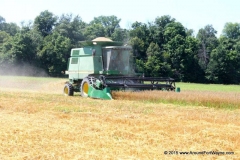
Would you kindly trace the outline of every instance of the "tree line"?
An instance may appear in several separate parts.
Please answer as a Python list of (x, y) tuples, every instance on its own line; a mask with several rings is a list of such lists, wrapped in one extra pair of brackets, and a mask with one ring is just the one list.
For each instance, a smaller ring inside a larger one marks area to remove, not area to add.
[(115, 16), (103, 16), (95, 17), (91, 22), (87, 23), (82, 20), (80, 16), (74, 16), (71, 14), (64, 14), (57, 16), (47, 10), (42, 12), (35, 18), (33, 22), (26, 23), (22, 23), (20, 27), (14, 23), (6, 23), (5, 18), (0, 16), (0, 74), (8, 74), (15, 70), (19, 73), (23, 70), (33, 76), (37, 76), (43, 71), (51, 76), (60, 76), (62, 71), (66, 70), (67, 66), (67, 62), (72, 48), (82, 47), (80, 41), (90, 41), (97, 37), (108, 37), (115, 41), (122, 41), (133, 48), (134, 63), (136, 72), (145, 74), (145, 76), (166, 77), (171, 77), (179, 81), (187, 82), (204, 83), (240, 84), (240, 23), (226, 23), (220, 37), (217, 37), (217, 31), (209, 24), (199, 30), (195, 37), (193, 29), (188, 29), (175, 19), (168, 15), (156, 17), (154, 22), (143, 23), (139, 22), (132, 22), (131, 29), (122, 29), (119, 24), (121, 20)]

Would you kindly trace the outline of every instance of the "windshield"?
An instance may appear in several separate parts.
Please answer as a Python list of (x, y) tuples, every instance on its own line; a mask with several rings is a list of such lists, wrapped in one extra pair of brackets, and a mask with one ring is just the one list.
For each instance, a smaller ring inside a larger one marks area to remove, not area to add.
[(103, 61), (104, 65), (103, 66), (105, 71), (116, 71), (120, 74), (128, 74), (129, 72), (129, 62), (130, 52), (130, 48), (125, 48), (121, 47), (117, 48), (109, 48), (105, 47), (107, 48), (103, 48)]

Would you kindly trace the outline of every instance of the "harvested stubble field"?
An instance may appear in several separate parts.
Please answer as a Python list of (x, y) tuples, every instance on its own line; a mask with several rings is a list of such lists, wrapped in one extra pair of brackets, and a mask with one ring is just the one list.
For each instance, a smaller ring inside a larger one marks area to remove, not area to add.
[[(67, 97), (62, 95), (63, 86), (66, 79), (42, 78), (20, 77), (8, 77), (0, 76), (0, 159), (110, 159), (240, 159), (240, 91), (225, 88), (226, 92), (219, 90), (203, 90), (185, 89), (187, 84), (180, 83), (182, 92), (180, 93), (155, 91), (151, 92), (121, 93), (123, 92), (114, 93), (115, 100), (106, 101), (80, 97), (78, 93), (72, 97)], [(234, 155), (212, 155), (208, 154), (200, 155), (165, 155), (163, 151), (188, 151), (199, 152), (203, 151), (230, 152), (234, 152)]]

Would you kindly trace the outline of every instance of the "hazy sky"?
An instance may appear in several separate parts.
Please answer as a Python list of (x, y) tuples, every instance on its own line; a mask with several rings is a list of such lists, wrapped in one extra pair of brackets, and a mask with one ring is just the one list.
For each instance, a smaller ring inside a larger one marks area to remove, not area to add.
[(223, 28), (226, 22), (240, 23), (240, 0), (0, 0), (0, 16), (4, 17), (7, 22), (13, 22), (19, 25), (21, 21), (34, 21), (34, 18), (40, 14), (40, 12), (47, 10), (58, 16), (62, 14), (68, 14), (79, 15), (82, 19), (84, 21), (88, 23), (94, 18), (102, 15), (107, 16), (114, 15), (121, 19), (120, 27), (129, 29), (133, 22), (137, 21), (145, 23), (154, 21), (157, 16), (169, 15), (173, 18), (182, 23), (186, 28), (195, 30), (195, 35), (201, 27), (202, 28), (208, 24), (212, 24), (214, 28), (218, 31), (218, 35), (221, 34)]

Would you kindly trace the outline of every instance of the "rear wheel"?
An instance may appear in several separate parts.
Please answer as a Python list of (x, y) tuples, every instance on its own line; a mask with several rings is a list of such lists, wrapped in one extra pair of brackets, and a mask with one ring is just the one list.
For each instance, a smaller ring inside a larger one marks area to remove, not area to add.
[(82, 81), (80, 89), (81, 93), (81, 96), (84, 97), (88, 97), (88, 92), (90, 83), (88, 79), (89, 78), (84, 78)]
[(63, 93), (65, 94), (63, 95), (69, 96), (73, 96), (73, 87), (70, 83), (66, 83), (64, 87)]

